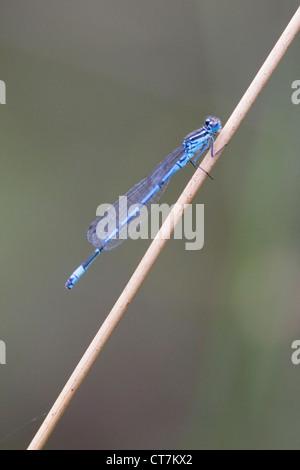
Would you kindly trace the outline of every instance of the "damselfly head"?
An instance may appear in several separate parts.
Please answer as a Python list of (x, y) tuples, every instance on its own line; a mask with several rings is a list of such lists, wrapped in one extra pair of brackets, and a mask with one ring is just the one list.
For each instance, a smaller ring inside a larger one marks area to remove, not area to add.
[(222, 130), (222, 125), (220, 119), (210, 116), (208, 117), (207, 117), (205, 121), (205, 128), (214, 134)]

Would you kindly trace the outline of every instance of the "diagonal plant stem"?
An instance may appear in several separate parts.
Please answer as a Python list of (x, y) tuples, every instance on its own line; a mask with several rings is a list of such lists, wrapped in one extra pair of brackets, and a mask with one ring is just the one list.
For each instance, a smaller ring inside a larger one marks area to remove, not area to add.
[[(186, 207), (192, 200), (208, 175), (199, 169), (194, 174), (184, 190), (136, 269), (111, 311), (105, 320), (83, 356), (58, 397), (35, 436), (29, 446), (27, 450), (37, 450), (42, 449), (59, 420), (110, 336), (130, 304), (172, 233), (176, 224), (182, 216)], [(299, 7), (257, 74), (225, 125), (214, 146), (216, 156), (212, 159), (209, 151), (201, 163), (201, 167), (209, 173), (222, 155), (224, 145), (229, 142), (274, 71), (300, 29), (300, 7)]]

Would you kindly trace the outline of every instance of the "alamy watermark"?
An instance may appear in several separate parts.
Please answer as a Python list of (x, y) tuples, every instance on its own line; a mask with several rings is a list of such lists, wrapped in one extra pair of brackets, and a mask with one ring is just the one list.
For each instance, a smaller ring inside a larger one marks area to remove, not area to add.
[(292, 82), (291, 88), (296, 90), (292, 93), (291, 98), (292, 103), (296, 105), (299, 104), (300, 104), (300, 80), (296, 80)]
[(292, 354), (291, 359), (292, 363), (295, 365), (299, 365), (300, 363), (300, 340), (294, 340), (291, 346), (291, 348), (295, 350)]
[(6, 104), (6, 86), (4, 81), (0, 80), (0, 104)]
[[(96, 241), (103, 240), (103, 245), (107, 246), (107, 249), (112, 248), (128, 238), (135, 239), (153, 239), (156, 235), (162, 222), (168, 220), (169, 224), (172, 224), (172, 216), (168, 217), (172, 209), (175, 205), (170, 206), (167, 204), (152, 204), (148, 207), (142, 204), (130, 204), (130, 200), (125, 196), (120, 196), (118, 201), (114, 204), (102, 204), (98, 206), (96, 214), (99, 218), (91, 229), (92, 233), (92, 237), (96, 236)], [(198, 204), (194, 205), (188, 204), (184, 204), (184, 215), (175, 226), (173, 238), (178, 239), (186, 239), (185, 250), (200, 250), (204, 244), (204, 204)], [(162, 233), (161, 238), (168, 238), (166, 234)]]
[(6, 364), (6, 346), (4, 341), (0, 340), (0, 365), (2, 364)]

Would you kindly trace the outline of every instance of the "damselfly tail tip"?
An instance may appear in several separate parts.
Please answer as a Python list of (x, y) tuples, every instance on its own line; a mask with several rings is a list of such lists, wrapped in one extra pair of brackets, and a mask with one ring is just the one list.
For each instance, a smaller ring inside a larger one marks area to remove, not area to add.
[(72, 274), (69, 278), (65, 284), (65, 287), (69, 290), (71, 290), (74, 285), (78, 280), (78, 277), (76, 275)]
[(70, 290), (79, 279), (84, 272), (85, 270), (83, 266), (81, 265), (76, 269), (66, 282), (65, 287)]
[(66, 289), (71, 290), (73, 286), (73, 282), (70, 277), (65, 284)]

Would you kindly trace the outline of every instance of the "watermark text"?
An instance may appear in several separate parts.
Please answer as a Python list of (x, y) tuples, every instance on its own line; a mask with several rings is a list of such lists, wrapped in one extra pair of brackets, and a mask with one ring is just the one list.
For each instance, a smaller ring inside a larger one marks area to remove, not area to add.
[(294, 340), (291, 346), (291, 348), (295, 350), (292, 354), (291, 359), (292, 363), (295, 365), (299, 365), (300, 363), (300, 340)]
[[(131, 204), (126, 196), (120, 196), (118, 202), (112, 205), (106, 204), (99, 205), (95, 214), (100, 218), (94, 228), (95, 234), (98, 240), (103, 240), (103, 242), (108, 248), (115, 246), (128, 238), (135, 239), (153, 239), (156, 235), (163, 222), (165, 222), (164, 231), (159, 233), (161, 239), (169, 238), (170, 228), (174, 223), (174, 215), (177, 211), (181, 211), (180, 206), (164, 204), (152, 204), (148, 207), (142, 204)], [(204, 244), (204, 205), (200, 204), (192, 205), (187, 203), (184, 207), (184, 216), (180, 218), (174, 229), (174, 239), (186, 239), (185, 250), (201, 250)], [(175, 212), (171, 211), (175, 208)]]
[(6, 364), (6, 346), (4, 341), (0, 340), (0, 364)]
[(294, 80), (291, 86), (292, 89), (295, 89), (291, 96), (292, 103), (296, 105), (300, 104), (300, 80)]
[(4, 81), (0, 80), (0, 104), (6, 104), (6, 86)]

